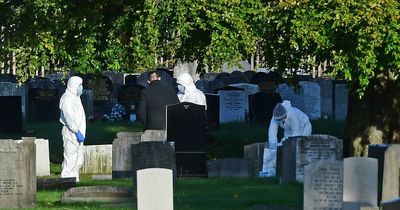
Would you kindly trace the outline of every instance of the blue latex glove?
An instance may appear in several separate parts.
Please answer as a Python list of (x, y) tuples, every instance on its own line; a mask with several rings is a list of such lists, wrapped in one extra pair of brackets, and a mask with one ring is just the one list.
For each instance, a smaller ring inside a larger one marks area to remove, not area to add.
[(77, 134), (76, 132), (75, 134), (78, 141), (80, 143), (84, 142), (85, 137), (84, 137), (82, 133), (78, 130)]

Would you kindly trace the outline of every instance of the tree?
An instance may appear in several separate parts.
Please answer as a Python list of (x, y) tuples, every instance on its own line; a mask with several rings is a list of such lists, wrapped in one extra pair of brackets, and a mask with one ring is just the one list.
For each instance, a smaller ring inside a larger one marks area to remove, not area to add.
[[(266, 7), (266, 17), (264, 39), (265, 51), (270, 53), (270, 66), (277, 66), (279, 71), (283, 71), (287, 68), (295, 68), (304, 64), (317, 65), (325, 61), (329, 64), (328, 72), (337, 78), (346, 79), (349, 83), (350, 94), (348, 116), (346, 124), (346, 135), (352, 143), (351, 148), (354, 155), (365, 155), (367, 151), (367, 145), (373, 143), (400, 143), (400, 107), (399, 103), (400, 95), (397, 91), (399, 87), (400, 47), (400, 6), (398, 0), (379, 0), (375, 1), (361, 0), (326, 0), (322, 1), (304, 0), (271, 1)], [(309, 57), (316, 58), (309, 63)], [(286, 56), (283, 62), (281, 56)]]

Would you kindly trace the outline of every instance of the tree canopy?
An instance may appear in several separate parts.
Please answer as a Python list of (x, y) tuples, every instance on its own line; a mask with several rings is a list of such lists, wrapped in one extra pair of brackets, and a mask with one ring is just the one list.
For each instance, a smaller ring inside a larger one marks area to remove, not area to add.
[(111, 70), (126, 72), (143, 72), (161, 64), (161, 58), (173, 64), (177, 61), (188, 61), (197, 60), (203, 65), (207, 65), (209, 71), (220, 71), (223, 62), (238, 62), (257, 53), (266, 56), (266, 66), (289, 76), (296, 73), (291, 69), (306, 68), (326, 62), (331, 75), (350, 81), (351, 87), (362, 95), (374, 77), (382, 73), (391, 73), (397, 78), (400, 65), (400, 8), (398, 0), (322, 0), (176, 0), (143, 0), (139, 1), (117, 0), (96, 1), (92, 0), (75, 1), (63, 0), (0, 0), (0, 24), (1, 28), (0, 51), (0, 62), (11, 65), (9, 61), (12, 54), (16, 56), (17, 73), (23, 81), (31, 76), (42, 66), (47, 70), (56, 68), (61, 71), (73, 70), (80, 73), (93, 73)]

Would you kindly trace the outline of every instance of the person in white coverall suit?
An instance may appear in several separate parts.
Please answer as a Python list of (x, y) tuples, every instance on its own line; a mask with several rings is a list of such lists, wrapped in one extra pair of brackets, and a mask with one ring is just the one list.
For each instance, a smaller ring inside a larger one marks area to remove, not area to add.
[(179, 91), (177, 95), (180, 102), (188, 102), (193, 103), (199, 105), (204, 105), (206, 110), (207, 109), (206, 98), (203, 92), (196, 88), (196, 87), (191, 76), (187, 73), (182, 73), (177, 77), (178, 89)]
[(83, 89), (82, 84), (82, 80), (79, 76), (74, 76), (69, 79), (67, 84), (67, 88), (65, 92), (62, 96), (60, 100), (59, 107), (61, 111), (60, 116), (60, 122), (63, 124), (62, 133), (64, 152), (64, 159), (62, 165), (62, 171), (61, 176), (62, 178), (71, 177), (75, 177), (77, 182), (79, 182), (79, 171), (83, 164), (84, 158), (83, 150), (84, 146), (83, 144), (84, 142), (86, 130), (86, 119), (84, 110), (81, 101), (80, 97), (82, 93)]
[[(268, 134), (268, 144), (266, 144), (266, 148), (264, 150), (264, 160), (262, 172), (260, 172), (260, 176), (275, 176), (276, 172), (275, 170), (276, 160), (276, 151), (277, 145), (282, 145), (284, 141), (290, 137), (299, 136), (307, 136), (311, 135), (312, 129), (311, 124), (307, 115), (300, 110), (294, 107), (292, 107), (290, 101), (285, 100), (281, 103), (277, 104), (273, 111), (273, 116), (270, 122)], [(278, 126), (284, 129), (284, 136), (280, 142), (277, 141)]]

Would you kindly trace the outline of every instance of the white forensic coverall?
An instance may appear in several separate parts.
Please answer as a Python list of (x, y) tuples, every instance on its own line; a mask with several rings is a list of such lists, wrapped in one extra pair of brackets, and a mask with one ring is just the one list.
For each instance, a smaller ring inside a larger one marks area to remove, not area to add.
[(196, 88), (196, 87), (191, 76), (187, 73), (183, 73), (177, 77), (177, 83), (182, 85), (184, 87), (184, 91), (182, 94), (181, 89), (177, 96), (181, 102), (188, 102), (196, 104), (205, 106), (205, 109), (207, 109), (206, 98), (203, 92)]
[[(274, 176), (276, 172), (275, 170), (276, 162), (276, 149), (277, 145), (282, 145), (284, 141), (290, 137), (297, 136), (307, 136), (311, 135), (312, 129), (311, 124), (307, 115), (300, 110), (296, 108), (291, 106), (291, 102), (285, 99), (282, 103), (283, 107), (285, 108), (287, 117), (284, 123), (276, 121), (275, 116), (272, 117), (270, 122), (268, 134), (268, 138), (269, 148), (266, 147), (264, 150), (264, 159), (263, 168), (262, 172), (266, 172), (268, 176)], [(278, 126), (284, 129), (284, 136), (279, 144), (277, 141)]]
[(61, 132), (63, 140), (64, 154), (63, 152), (64, 159), (62, 165), (62, 171), (61, 176), (62, 178), (69, 177), (76, 177), (76, 181), (79, 182), (79, 171), (83, 164), (84, 158), (83, 149), (84, 147), (83, 142), (79, 143), (75, 134), (79, 130), (85, 137), (86, 127), (86, 119), (84, 110), (81, 101), (80, 96), (82, 93), (82, 91), (77, 90), (82, 88), (82, 78), (74, 76), (69, 79), (67, 84), (67, 88), (65, 92), (62, 96), (60, 100), (59, 107), (61, 111), (60, 122), (64, 125)]

